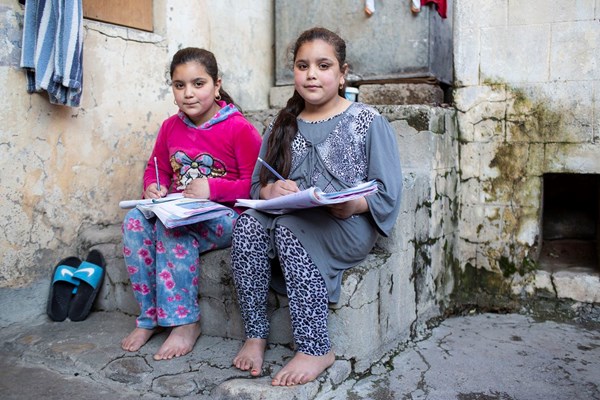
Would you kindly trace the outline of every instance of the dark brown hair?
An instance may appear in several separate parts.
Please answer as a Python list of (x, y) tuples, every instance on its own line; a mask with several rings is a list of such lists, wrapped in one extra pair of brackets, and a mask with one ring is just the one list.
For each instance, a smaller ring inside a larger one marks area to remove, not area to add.
[[(170, 76), (172, 80), (174, 71), (177, 66), (191, 62), (195, 62), (203, 66), (208, 74), (212, 79), (215, 84), (219, 77), (219, 71), (216, 59), (213, 53), (204, 49), (192, 47), (188, 47), (177, 51), (173, 57), (170, 66)], [(220, 98), (228, 104), (234, 104), (241, 111), (230, 95), (224, 90), (222, 84), (219, 90)]]
[[(271, 133), (268, 140), (265, 161), (272, 166), (285, 177), (289, 175), (291, 167), (291, 153), (290, 146), (297, 132), (297, 116), (301, 113), (304, 108), (305, 104), (304, 100), (295, 89), (292, 97), (288, 100), (286, 105), (278, 114), (273, 125)], [(327, 29), (319, 27), (316, 27), (305, 31), (298, 37), (293, 48), (293, 61), (295, 62), (300, 47), (306, 43), (317, 40), (321, 40), (329, 44), (333, 47), (336, 58), (339, 63), (340, 69), (344, 67), (346, 55), (346, 45), (343, 39), (335, 33)], [(260, 175), (260, 182), (264, 185), (272, 175), (266, 168), (262, 168)], [(339, 90), (339, 95), (343, 97), (346, 88), (342, 86)]]

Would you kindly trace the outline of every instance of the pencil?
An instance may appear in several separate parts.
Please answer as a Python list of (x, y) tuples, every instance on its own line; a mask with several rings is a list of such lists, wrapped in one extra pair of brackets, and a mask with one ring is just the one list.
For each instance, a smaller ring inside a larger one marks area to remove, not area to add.
[(161, 189), (160, 187), (159, 174), (157, 162), (157, 159), (155, 155), (154, 160), (155, 170), (156, 174), (157, 186), (157, 190), (160, 191)]
[(258, 161), (264, 166), (280, 180), (281, 180), (285, 181), (286, 179), (284, 178), (275, 170), (267, 163), (259, 157), (258, 156)]

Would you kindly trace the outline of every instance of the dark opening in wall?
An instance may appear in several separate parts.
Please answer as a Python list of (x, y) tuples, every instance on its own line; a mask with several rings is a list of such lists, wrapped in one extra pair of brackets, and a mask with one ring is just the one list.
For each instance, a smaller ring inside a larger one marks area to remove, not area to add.
[(544, 174), (543, 181), (542, 248), (539, 261), (541, 269), (552, 271), (563, 270), (587, 272), (599, 272), (599, 253), (598, 249), (600, 230), (600, 175), (592, 174)]

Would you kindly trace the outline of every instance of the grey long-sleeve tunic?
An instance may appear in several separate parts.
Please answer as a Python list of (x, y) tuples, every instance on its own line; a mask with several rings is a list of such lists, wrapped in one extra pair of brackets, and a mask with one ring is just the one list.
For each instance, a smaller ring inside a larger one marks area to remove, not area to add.
[[(388, 236), (398, 216), (402, 187), (402, 175), (395, 134), (389, 122), (373, 108), (361, 103), (354, 103), (344, 112), (324, 121), (309, 122), (298, 119), (298, 133), (292, 143), (292, 167), (288, 179), (294, 180), (301, 190), (315, 185), (326, 192), (338, 191), (371, 180), (377, 180), (378, 192), (366, 197), (370, 212), (343, 219), (334, 218), (324, 207), (302, 210), (284, 215), (273, 215), (253, 210), (245, 211), (259, 220), (271, 236), (276, 225), (282, 225), (291, 230), (300, 241), (325, 280), (330, 302), (338, 302), (343, 271), (361, 262), (372, 249), (379, 234)], [(253, 174), (251, 196), (258, 199), (261, 187), (259, 176), (261, 165), (257, 163)], [(272, 286), (280, 292), (283, 286), (282, 275), (274, 270)], [(264, 158), (269, 132), (264, 135), (260, 156)], [(271, 242), (270, 258), (276, 258), (274, 246)]]

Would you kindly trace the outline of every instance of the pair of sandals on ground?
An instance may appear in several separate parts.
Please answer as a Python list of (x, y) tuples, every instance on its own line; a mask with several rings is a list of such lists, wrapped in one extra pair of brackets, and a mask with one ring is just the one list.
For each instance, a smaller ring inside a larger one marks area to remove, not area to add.
[(90, 312), (93, 304), (101, 287), (105, 273), (106, 263), (102, 254), (98, 250), (92, 249), (84, 260), (74, 256), (65, 258), (58, 262), (53, 271), (47, 306), (47, 315), (54, 321), (64, 321), (67, 317), (72, 321), (82, 321), (86, 319)]

